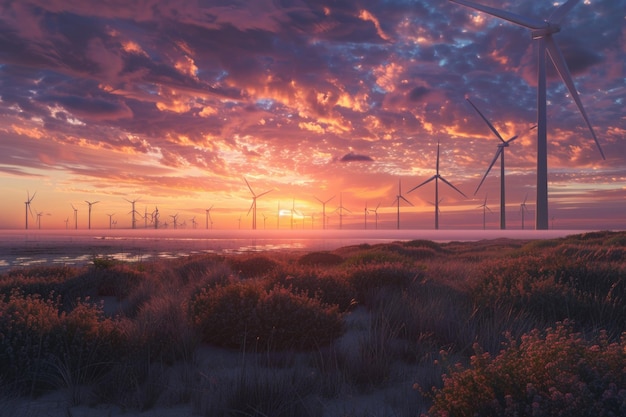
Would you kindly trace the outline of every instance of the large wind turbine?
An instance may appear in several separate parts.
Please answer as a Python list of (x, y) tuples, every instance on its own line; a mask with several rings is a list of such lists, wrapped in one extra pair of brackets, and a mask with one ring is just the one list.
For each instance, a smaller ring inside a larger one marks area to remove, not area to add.
[(415, 187), (408, 191), (409, 193), (434, 180), (435, 182), (435, 230), (439, 229), (439, 192), (438, 181), (440, 180), (449, 186), (462, 195), (466, 198), (468, 197), (457, 188), (439, 174), (439, 165), (440, 145), (438, 141), (437, 147), (436, 174), (432, 176), (432, 177)]
[(98, 203), (100, 201), (90, 202), (85, 200), (85, 201), (88, 205), (88, 229), (91, 229), (91, 213), (92, 207), (93, 205)]
[(327, 203), (331, 201), (335, 196), (334, 194), (333, 196), (328, 199), (324, 201), (323, 201), (317, 197), (314, 197), (322, 204), (323, 208), (323, 213), (322, 211), (323, 219), (323, 229), (326, 229), (326, 213), (325, 208)]
[[(498, 144), (498, 148), (494, 157), (476, 190), (474, 195), (476, 195), (486, 178), (491, 169), (500, 157), (500, 201), (500, 229), (506, 229), (505, 208), (506, 204), (505, 195), (505, 162), (504, 149), (508, 147), (512, 141), (518, 138), (518, 134), (505, 141), (496, 129), (471, 100), (468, 97), (467, 100), (485, 122), (501, 143)], [(536, 125), (530, 128), (531, 129), (536, 128)]]
[(31, 217), (32, 215), (32, 211), (30, 205), (36, 194), (36, 192), (31, 196), (30, 197), (29, 192), (27, 192), (27, 201), (25, 201), (25, 229), (28, 229), (28, 216), (30, 211)]
[(250, 191), (252, 195), (252, 203), (248, 211), (247, 215), (249, 215), (251, 210), (253, 212), (252, 227), (254, 231), (257, 227), (257, 219), (256, 215), (257, 203), (257, 199), (262, 196), (270, 192), (272, 190), (269, 190), (257, 195), (252, 189), (246, 178), (244, 176), (244, 180)]
[(511, 22), (531, 30), (532, 39), (537, 41), (538, 49), (537, 113), (538, 128), (537, 133), (537, 186), (536, 229), (547, 230), (549, 217), (548, 212), (547, 135), (546, 67), (546, 53), (561, 77), (584, 119), (589, 130), (603, 159), (606, 159), (574, 85), (570, 72), (560, 49), (555, 42), (552, 35), (559, 32), (561, 28), (560, 24), (563, 18), (576, 4), (579, 0), (569, 0), (556, 9), (547, 20), (543, 20), (525, 17), (509, 12), (486, 6), (465, 0), (449, 0), (454, 2)]
[(400, 227), (400, 200), (402, 200), (409, 204), (410, 206), (414, 205), (402, 195), (401, 188), (401, 180), (399, 180), (398, 183), (398, 195), (396, 196), (396, 200), (393, 201), (397, 203), (397, 228), (399, 231)]

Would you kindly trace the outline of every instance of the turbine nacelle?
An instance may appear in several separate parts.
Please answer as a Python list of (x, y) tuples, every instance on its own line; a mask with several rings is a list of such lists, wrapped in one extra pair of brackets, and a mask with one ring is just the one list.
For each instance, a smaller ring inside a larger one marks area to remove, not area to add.
[(532, 39), (535, 40), (557, 33), (561, 31), (561, 28), (559, 24), (549, 23), (551, 22), (545, 22), (547, 23), (547, 27), (539, 29), (532, 30), (531, 33)]

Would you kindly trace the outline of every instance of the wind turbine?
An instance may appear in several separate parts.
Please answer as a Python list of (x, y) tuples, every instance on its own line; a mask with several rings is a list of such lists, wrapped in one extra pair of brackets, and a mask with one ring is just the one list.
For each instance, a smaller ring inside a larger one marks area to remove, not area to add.
[[(510, 143), (520, 136), (516, 135), (505, 141), (496, 129), (471, 100), (468, 98), (466, 99), (486, 123), (490, 129), (500, 141), (498, 145), (496, 153), (492, 161), (484, 175), (474, 194), (475, 196), (485, 180), (491, 169), (500, 157), (500, 227), (501, 231), (506, 229), (505, 209), (506, 205), (505, 200), (505, 160), (504, 149), (509, 147)], [(530, 130), (534, 129), (536, 125), (530, 128)]]
[(377, 211), (380, 206), (381, 203), (379, 202), (375, 209), (369, 210), (372, 212), (374, 212), (375, 216), (375, 229), (377, 230), (378, 217), (378, 213)]
[(439, 174), (440, 146), (438, 141), (437, 147), (436, 174), (432, 176), (432, 177), (415, 187), (408, 191), (409, 193), (434, 180), (435, 182), (435, 230), (439, 229), (439, 192), (438, 181), (440, 180), (449, 186), (462, 195), (466, 198), (468, 197), (462, 192), (443, 177)]
[(77, 229), (77, 221), (78, 217), (77, 215), (78, 209), (76, 209), (73, 205), (72, 203), (71, 206), (73, 209), (74, 213), (74, 217), (75, 229)]
[(209, 209), (205, 209), (206, 216), (206, 228), (208, 231), (209, 227), (209, 221), (211, 225), (211, 229), (212, 229), (213, 223), (212, 218), (211, 220), (210, 212), (213, 207), (213, 204)]
[(559, 32), (561, 28), (560, 24), (564, 16), (577, 4), (579, 0), (569, 0), (557, 8), (546, 21), (522, 16), (465, 0), (449, 0), (454, 2), (483, 12), (529, 29), (533, 40), (537, 41), (538, 49), (537, 114), (538, 123), (537, 136), (537, 179), (536, 230), (548, 230), (548, 197), (547, 148), (547, 82), (546, 78), (547, 54), (558, 72), (581, 113), (603, 159), (606, 159), (579, 97), (566, 62), (560, 49), (553, 39), (552, 35)]
[(132, 214), (132, 229), (135, 229), (136, 227), (136, 221), (135, 214), (139, 214), (135, 209), (135, 203), (141, 200), (138, 198), (134, 200), (129, 200), (125, 198), (123, 199), (132, 204), (132, 209), (130, 213), (128, 214)]
[(487, 229), (486, 228), (486, 213), (487, 209), (491, 214), (492, 212), (488, 206), (487, 205), (487, 196), (486, 194), (483, 204), (480, 205), (476, 208), (482, 208), (483, 210), (483, 230)]
[(32, 211), (30, 205), (36, 194), (36, 192), (31, 196), (30, 197), (28, 190), (27, 192), (27, 200), (25, 203), (25, 214), (26, 212), (25, 221), (25, 229), (28, 229), (28, 219), (29, 211), (32, 217)]
[(68, 229), (69, 220), (69, 216), (64, 222), (65, 222), (65, 226), (67, 226), (64, 228)]
[(410, 206), (414, 205), (402, 195), (401, 188), (401, 181), (399, 178), (398, 185), (398, 195), (396, 196), (396, 200), (393, 201), (397, 203), (397, 228), (399, 231), (400, 227), (400, 200), (402, 200), (409, 204)]
[(108, 217), (109, 215), (109, 229), (112, 229), (112, 217), (116, 214), (114, 213), (112, 214), (107, 214)]
[(340, 218), (339, 228), (342, 229), (342, 220), (344, 215), (343, 212), (344, 210), (350, 213), (351, 213), (351, 211), (343, 206), (342, 201), (342, 193), (340, 193), (340, 201), (339, 205), (335, 211), (339, 211), (339, 220)]
[(197, 223), (195, 219), (195, 216), (191, 218), (192, 226), (193, 229), (196, 229), (197, 227)]
[(251, 210), (253, 212), (252, 227), (253, 230), (256, 230), (257, 226), (257, 218), (256, 214), (257, 204), (257, 198), (258, 198), (270, 192), (272, 190), (269, 190), (257, 195), (252, 189), (246, 178), (244, 176), (244, 180), (250, 191), (253, 197), (252, 198), (252, 203), (248, 211), (247, 215), (249, 215)]
[(99, 201), (91, 202), (85, 200), (89, 207), (88, 212), (88, 229), (91, 229), (91, 214), (92, 206), (95, 204), (99, 203)]
[(317, 197), (314, 197), (322, 204), (323, 208), (323, 213), (322, 211), (323, 219), (323, 229), (326, 229), (326, 213), (325, 208), (326, 204), (332, 200), (335, 196), (334, 194), (333, 196), (328, 199), (324, 201), (323, 201)]
[(155, 211), (154, 209), (153, 215), (154, 225), (155, 229), (158, 229), (159, 225), (159, 215), (160, 217), (159, 211), (157, 206), (155, 206)]
[(528, 195), (527, 193), (523, 201), (520, 205), (520, 209), (522, 224), (522, 229), (523, 231), (525, 227), (524, 222), (525, 219), (524, 214), (527, 209), (526, 204), (526, 202)]
[(174, 220), (171, 221), (173, 221), (174, 229), (177, 229), (178, 223), (178, 218), (179, 214), (177, 213), (177, 214), (168, 216), (170, 217)]

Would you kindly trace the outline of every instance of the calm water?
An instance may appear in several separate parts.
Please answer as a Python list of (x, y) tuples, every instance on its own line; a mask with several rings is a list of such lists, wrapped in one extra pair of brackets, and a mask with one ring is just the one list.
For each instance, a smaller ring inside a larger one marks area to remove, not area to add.
[(101, 230), (0, 230), (0, 271), (16, 267), (39, 265), (79, 265), (88, 263), (95, 257), (107, 257), (128, 261), (141, 261), (158, 258), (170, 258), (202, 253), (236, 253), (279, 250), (301, 251), (320, 250), (331, 250), (344, 246), (366, 243), (370, 244), (421, 239), (443, 242), (454, 241), (471, 241), (502, 238), (521, 239), (542, 239), (559, 237), (585, 232), (572, 230), (533, 231), (529, 230), (479, 230), (279, 230), (216, 230), (194, 229), (164, 230), (142, 229), (130, 230)]

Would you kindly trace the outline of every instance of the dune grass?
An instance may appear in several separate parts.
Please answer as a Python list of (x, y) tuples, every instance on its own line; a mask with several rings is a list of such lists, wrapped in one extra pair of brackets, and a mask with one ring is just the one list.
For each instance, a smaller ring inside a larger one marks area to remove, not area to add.
[(0, 276), (0, 398), (29, 400), (56, 389), (66, 391), (68, 405), (112, 404), (123, 409), (143, 410), (188, 403), (197, 415), (313, 416), (360, 415), (392, 416), (626, 415), (626, 299), (626, 233), (597, 232), (554, 240), (459, 242), (443, 244), (419, 240), (386, 244), (352, 246), (329, 252), (198, 256), (133, 264), (96, 259), (87, 267), (41, 267), (13, 270)]

